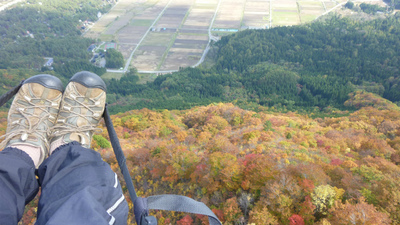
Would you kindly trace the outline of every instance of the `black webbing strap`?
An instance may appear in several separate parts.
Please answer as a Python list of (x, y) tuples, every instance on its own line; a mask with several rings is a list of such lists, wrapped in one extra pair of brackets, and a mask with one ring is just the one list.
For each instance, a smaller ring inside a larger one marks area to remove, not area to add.
[(106, 125), (111, 143), (118, 163), (124, 178), (132, 202), (135, 202), (137, 195), (128, 169), (126, 163), (126, 159), (124, 155), (120, 145), (119, 140), (116, 133), (108, 111), (107, 104), (106, 104), (103, 116), (105, 121), (105, 125)]
[(11, 89), (6, 93), (0, 97), (0, 107), (2, 106), (15, 95), (23, 84), (24, 80), (20, 82), (20, 84), (15, 87)]
[(138, 225), (143, 225), (154, 224), (152, 220), (148, 217), (149, 209), (175, 211), (205, 215), (208, 216), (210, 225), (222, 225), (222, 224), (217, 217), (204, 203), (196, 201), (190, 198), (184, 196), (174, 195), (158, 195), (156, 196), (152, 196), (145, 198), (138, 197), (134, 203), (135, 209), (135, 217)]

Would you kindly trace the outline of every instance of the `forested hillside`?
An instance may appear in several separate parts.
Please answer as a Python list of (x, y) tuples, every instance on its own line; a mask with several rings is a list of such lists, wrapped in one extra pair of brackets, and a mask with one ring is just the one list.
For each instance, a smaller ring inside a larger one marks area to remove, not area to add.
[(113, 80), (109, 82), (112, 103), (116, 103), (113, 109), (114, 112), (146, 107), (153, 108), (181, 109), (213, 102), (226, 102), (235, 101), (271, 106), (293, 110), (301, 108), (318, 106), (322, 109), (328, 106), (342, 108), (344, 103), (348, 98), (348, 94), (356, 90), (364, 90), (378, 94), (394, 102), (400, 101), (399, 75), (400, 43), (400, 13), (383, 18), (372, 20), (356, 20), (332, 15), (323, 20), (306, 25), (289, 27), (280, 27), (267, 30), (248, 30), (224, 37), (214, 45), (214, 65), (210, 68), (186, 68), (177, 73), (159, 76), (153, 83), (142, 85), (137, 85), (133, 82), (129, 82), (130, 88), (121, 89), (117, 87), (127, 85), (126, 78), (119, 81)]
[[(396, 105), (373, 94), (364, 92), (357, 92), (345, 103), (360, 108), (350, 115), (338, 118), (313, 119), (294, 113), (269, 113), (261, 109), (257, 112), (240, 109), (232, 104), (212, 104), (183, 111), (169, 110), (152, 111), (147, 109), (131, 111), (112, 116), (113, 122), (127, 159), (127, 163), (139, 196), (145, 196), (167, 193), (185, 195), (208, 204), (224, 224), (360, 224), (400, 224), (400, 208), (398, 204), (400, 193), (399, 169), (400, 159), (400, 110)], [(94, 137), (93, 146), (111, 166), (115, 171), (119, 171), (104, 126), (100, 126), (104, 132)], [(157, 216), (160, 224), (207, 224), (206, 218), (192, 215), (187, 216), (179, 213), (170, 214), (159, 212), (154, 212)], [(36, 203), (32, 203), (23, 217), (23, 224), (30, 224), (34, 219)], [(5, 112), (1, 118), (0, 131), (5, 132)], [(128, 224), (134, 224), (132, 214)]]
[(312, 23), (306, 26), (295, 26), (269, 30), (268, 32), (248, 31), (233, 36), (225, 37), (216, 44), (220, 47), (217, 61), (217, 70), (224, 69), (242, 71), (246, 70), (248, 65), (255, 64), (259, 62), (268, 61), (278, 63), (282, 61), (290, 63), (297, 63), (302, 67), (299, 72), (303, 78), (299, 83), (306, 86), (315, 95), (320, 94), (324, 95), (323, 90), (326, 88), (319, 88), (324, 75), (343, 84), (350, 82), (355, 85), (374, 84), (378, 86), (383, 85), (381, 93), (386, 98), (393, 101), (400, 101), (400, 91), (397, 85), (398, 81), (400, 48), (400, 13), (395, 16), (364, 22), (343, 18), (332, 17), (320, 22)]
[(31, 0), (20, 4), (13, 8), (0, 13), (0, 94), (4, 93), (8, 87), (9, 88), (19, 83), (22, 77), (27, 77), (45, 70), (47, 68), (42, 68), (45, 62), (44, 57), (50, 57), (54, 58), (54, 62), (53, 66), (56, 71), (44, 71), (59, 76), (62, 80), (66, 81), (75, 73), (82, 70), (90, 70), (101, 75), (106, 71), (91, 65), (89, 60), (92, 54), (86, 50), (94, 41), (80, 36), (80, 21), (90, 20), (96, 21), (98, 12), (106, 12), (111, 8), (111, 4), (101, 0), (93, 0), (89, 1), (77, 0), (69, 1)]

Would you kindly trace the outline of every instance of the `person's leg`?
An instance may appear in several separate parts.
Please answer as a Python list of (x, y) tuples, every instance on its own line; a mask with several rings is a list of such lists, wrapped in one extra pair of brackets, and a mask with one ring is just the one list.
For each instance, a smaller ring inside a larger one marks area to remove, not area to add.
[(35, 165), (29, 155), (19, 149), (11, 148), (7, 148), (0, 152), (0, 225), (16, 225), (23, 215), (25, 205), (31, 201), (37, 194), (39, 187), (38, 181), (36, 180), (35, 173)]
[(39, 203), (37, 224), (123, 224), (127, 224), (128, 207), (115, 173), (111, 169), (109, 165), (102, 160), (100, 155), (94, 151), (89, 149), (91, 144), (92, 136), (104, 112), (106, 96), (106, 87), (103, 81), (95, 74), (84, 71), (76, 74), (72, 77), (64, 92), (56, 125), (54, 126), (50, 147), (50, 157), (40, 166), (38, 174), (42, 188), (41, 197)]
[(77, 142), (71, 142), (60, 147), (46, 160), (42, 164), (39, 168), (39, 173), (41, 188), (41, 197), (39, 203), (37, 225), (51, 224), (60, 225), (64, 224), (68, 225), (79, 224), (127, 224), (128, 206), (123, 195), (122, 190), (116, 175), (107, 163), (103, 161), (99, 153), (83, 147)]
[(13, 101), (8, 114), (6, 134), (0, 137), (4, 139), (0, 145), (0, 149), (4, 149), (0, 154), (0, 224), (17, 224), (21, 218), (24, 211), (24, 206), (34, 198), (38, 191), (38, 184), (35, 174), (35, 170), (48, 155), (49, 145), (47, 140), (50, 129), (53, 125), (57, 116), (61, 99), (63, 88), (62, 82), (56, 77), (50, 75), (40, 74), (25, 80), (23, 84), (17, 93)]

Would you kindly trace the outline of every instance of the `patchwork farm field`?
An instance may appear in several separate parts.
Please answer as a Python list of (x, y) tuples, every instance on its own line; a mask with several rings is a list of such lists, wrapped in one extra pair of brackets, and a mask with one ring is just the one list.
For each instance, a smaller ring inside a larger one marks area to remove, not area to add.
[[(266, 29), (279, 26), (288, 26), (311, 22), (322, 15), (338, 9), (340, 10), (347, 0), (119, 0), (109, 13), (103, 16), (85, 32), (84, 36), (105, 42), (115, 41), (118, 50), (123, 54), (126, 64), (123, 70), (114, 71), (108, 70), (107, 78), (112, 77), (112, 73), (122, 73), (133, 67), (142, 73), (155, 73), (159, 74), (177, 71), (181, 67), (197, 66), (204, 60), (210, 41), (218, 41), (220, 36), (246, 29)], [(357, 0), (356, 3), (372, 1)], [(372, 3), (383, 3), (379, 0)]]

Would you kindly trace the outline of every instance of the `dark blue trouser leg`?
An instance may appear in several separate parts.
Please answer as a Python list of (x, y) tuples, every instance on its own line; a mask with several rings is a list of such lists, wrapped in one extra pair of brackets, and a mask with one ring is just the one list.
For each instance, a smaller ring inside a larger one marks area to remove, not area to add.
[(7, 148), (0, 152), (0, 225), (16, 225), (23, 215), (25, 204), (29, 203), (36, 195), (39, 189), (39, 185), (35, 176), (35, 167), (33, 162), (29, 156), (24, 152), (18, 149), (12, 148)]
[(60, 225), (65, 224), (71, 225), (76, 224), (127, 224), (128, 206), (122, 193), (122, 190), (116, 175), (107, 163), (103, 161), (99, 153), (89, 149), (84, 148), (76, 142), (72, 142), (59, 148), (47, 159), (42, 163), (38, 170), (39, 182), (42, 186), (41, 197), (39, 201), (37, 225), (52, 224)]
[[(111, 170), (109, 165), (102, 160), (101, 155), (92, 150), (81, 147), (77, 142), (72, 142), (59, 148), (47, 159), (43, 162), (38, 171), (39, 181), (42, 187), (42, 193), (39, 201), (37, 225), (64, 224), (72, 225), (77, 224), (127, 224), (128, 206), (123, 196), (121, 188), (115, 173)], [(23, 215), (25, 205), (33, 199), (38, 192), (39, 186), (35, 176), (35, 170), (33, 162), (27, 154), (15, 148), (7, 148), (0, 152), (0, 225), (16, 225)]]

